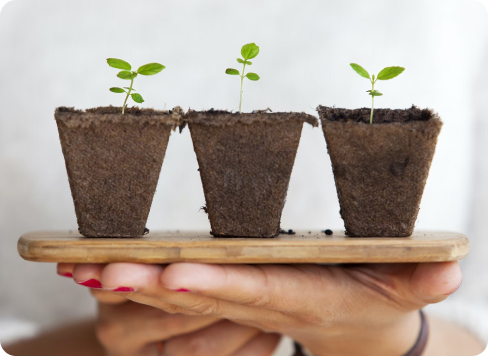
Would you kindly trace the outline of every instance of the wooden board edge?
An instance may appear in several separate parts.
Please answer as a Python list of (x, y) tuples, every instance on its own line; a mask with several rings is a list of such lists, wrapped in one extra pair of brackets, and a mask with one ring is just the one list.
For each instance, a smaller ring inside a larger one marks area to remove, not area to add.
[[(451, 249), (435, 257), (431, 256), (427, 258), (412, 258), (407, 256), (403, 258), (387, 259), (384, 255), (370, 256), (362, 258), (359, 256), (355, 257), (353, 261), (331, 256), (325, 258), (325, 256), (300, 258), (294, 257), (275, 257), (267, 260), (263, 257), (246, 257), (232, 256), (207, 258), (203, 257), (187, 257), (181, 256), (179, 249), (173, 247), (174, 253), (165, 258), (159, 257), (132, 258), (129, 256), (124, 256), (124, 253), (118, 253), (118, 257), (113, 256), (122, 249), (107, 248), (108, 252), (103, 259), (97, 258), (90, 258), (87, 254), (87, 247), (70, 246), (65, 248), (79, 251), (78, 257), (60, 258), (59, 257), (59, 250), (65, 249), (64, 247), (56, 246), (49, 248), (49, 244), (45, 241), (34, 241), (22, 236), (18, 242), (18, 251), (20, 256), (27, 261), (36, 262), (73, 263), (103, 263), (126, 262), (155, 264), (181, 262), (241, 264), (250, 263), (281, 263), (285, 264), (300, 263), (411, 263), (455, 261), (463, 259), (469, 254), (469, 239), (466, 237), (454, 240), (452, 244), (444, 247)], [(225, 250), (225, 248), (216, 246), (213, 251), (218, 251)], [(427, 250), (432, 249), (436, 250), (433, 246), (427, 245), (423, 247)], [(163, 249), (163, 255), (171, 251), (171, 249)], [(188, 248), (187, 251), (194, 252), (199, 249)], [(54, 254), (50, 253), (55, 251), (58, 252)], [(314, 249), (317, 247), (313, 246), (310, 248)], [(153, 247), (147, 250), (154, 250)], [(294, 248), (292, 245), (287, 247)]]
[(26, 235), (22, 235), (19, 239), (17, 243), (17, 250), (20, 257), (27, 261), (36, 262), (42, 262), (42, 257), (40, 258), (33, 257), (36, 255), (31, 252), (33, 241), (29, 240), (24, 237)]

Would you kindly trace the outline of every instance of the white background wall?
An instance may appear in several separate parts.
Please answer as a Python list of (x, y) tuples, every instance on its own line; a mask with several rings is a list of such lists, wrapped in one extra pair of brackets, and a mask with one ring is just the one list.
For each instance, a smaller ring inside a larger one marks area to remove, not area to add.
[[(480, 115), (485, 98), (479, 94), (488, 86), (477, 77), (487, 69), (488, 12), (475, 0), (340, 0), (263, 0), (231, 1), (205, 0), (167, 1), (145, 0), (15, 0), (6, 5), (0, 15), (0, 317), (16, 317), (47, 325), (86, 314), (93, 305), (85, 290), (55, 275), (53, 266), (25, 262), (17, 256), (16, 241), (22, 233), (33, 230), (77, 228), (75, 216), (53, 114), (56, 106), (90, 107), (122, 104), (123, 97), (108, 91), (109, 87), (125, 84), (105, 62), (107, 57), (124, 58), (136, 67), (156, 60), (168, 67), (158, 76), (136, 78), (134, 87), (145, 97), (144, 107), (171, 108), (177, 105), (198, 110), (213, 108), (237, 109), (239, 79), (223, 74), (226, 67), (235, 67), (240, 48), (245, 43), (256, 42), (262, 50), (251, 68), (263, 78), (258, 82), (245, 82), (244, 111), (269, 107), (276, 111), (304, 111), (313, 115), (318, 104), (350, 108), (369, 106), (368, 82), (353, 72), (348, 63), (357, 62), (375, 74), (385, 66), (398, 65), (406, 67), (404, 74), (391, 81), (378, 83), (377, 88), (386, 95), (375, 101), (378, 107), (405, 108), (413, 105), (434, 108), (445, 122), (420, 211), (417, 228), (455, 230), (468, 233), (473, 225), (473, 204), (484, 182), (475, 173), (483, 161), (486, 150), (475, 155), (474, 147), (483, 140)], [(321, 130), (305, 126), (291, 181), (282, 221), (283, 228), (306, 229), (343, 228), (330, 164)], [(171, 137), (148, 224), (149, 229), (209, 229), (207, 218), (199, 209), (205, 202), (190, 137), (187, 130)]]

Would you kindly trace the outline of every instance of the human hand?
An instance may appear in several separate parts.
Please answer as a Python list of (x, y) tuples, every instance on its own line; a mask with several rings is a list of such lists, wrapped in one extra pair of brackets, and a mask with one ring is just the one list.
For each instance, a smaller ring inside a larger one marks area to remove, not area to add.
[(420, 318), (417, 310), (428, 304), (442, 301), (459, 287), (462, 278), (458, 262), (445, 263), (353, 265), (341, 266), (299, 265), (213, 265), (186, 263), (176, 263), (168, 266), (116, 263), (105, 266), (84, 264), (75, 266), (73, 274), (76, 281), (97, 280), (106, 288), (114, 290), (121, 287), (127, 292), (119, 293), (132, 301), (156, 307), (169, 313), (206, 316), (231, 320), (240, 324), (267, 331), (288, 335), (305, 346), (315, 355), (401, 355), (407, 352), (415, 342), (420, 328)]
[[(194, 356), (270, 356), (274, 351), (281, 337), (277, 334), (265, 333), (255, 328), (237, 324), (208, 315), (192, 316), (181, 314), (170, 314), (160, 309), (132, 302), (122, 294), (112, 292), (100, 289), (96, 282), (92, 281), (88, 285), (92, 285), (91, 293), (99, 301), (99, 312), (97, 324), (97, 337), (106, 350), (108, 356)], [(71, 278), (74, 264), (58, 264), (58, 274)], [(103, 269), (104, 265), (98, 265), (94, 268)]]

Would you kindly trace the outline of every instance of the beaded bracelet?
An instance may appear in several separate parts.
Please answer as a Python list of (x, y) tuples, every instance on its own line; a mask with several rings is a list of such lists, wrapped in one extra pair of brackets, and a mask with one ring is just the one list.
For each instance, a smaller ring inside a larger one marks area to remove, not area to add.
[[(429, 325), (426, 317), (423, 311), (420, 310), (421, 323), (421, 327), (419, 335), (414, 345), (404, 356), (421, 356), (425, 350), (427, 344), (429, 333)], [(294, 341), (295, 351), (294, 356), (307, 356), (308, 353), (305, 352), (300, 344)]]

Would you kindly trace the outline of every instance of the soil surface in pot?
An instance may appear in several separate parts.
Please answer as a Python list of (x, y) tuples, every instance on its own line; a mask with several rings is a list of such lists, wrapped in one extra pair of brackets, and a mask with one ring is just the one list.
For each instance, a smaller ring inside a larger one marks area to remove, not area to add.
[(189, 125), (194, 147), (196, 153), (206, 201), (206, 210), (211, 224), (212, 234), (216, 237), (273, 237), (278, 235), (280, 230), (280, 222), (290, 178), (304, 121), (316, 127), (319, 121), (313, 116), (303, 113), (273, 113), (259, 112), (242, 114), (211, 110), (204, 112), (189, 111), (184, 119)]
[(180, 124), (183, 112), (179, 106), (172, 111), (157, 111), (152, 109), (126, 108), (123, 116), (120, 107), (99, 107), (84, 111), (71, 108), (61, 107), (56, 109), (55, 115), (77, 217), (80, 233), (87, 237), (142, 237), (145, 231), (145, 226), (158, 180), (171, 130)]
[(425, 184), (428, 176), (442, 122), (432, 110), (414, 107), (404, 110), (378, 109), (374, 111), (373, 125), (369, 124), (370, 116), (370, 108), (365, 108), (353, 110), (320, 106), (317, 109), (321, 119), (328, 150), (332, 164), (337, 191), (341, 208), (340, 212), (345, 224), (346, 232), (349, 236), (360, 237), (406, 237), (413, 233)]

